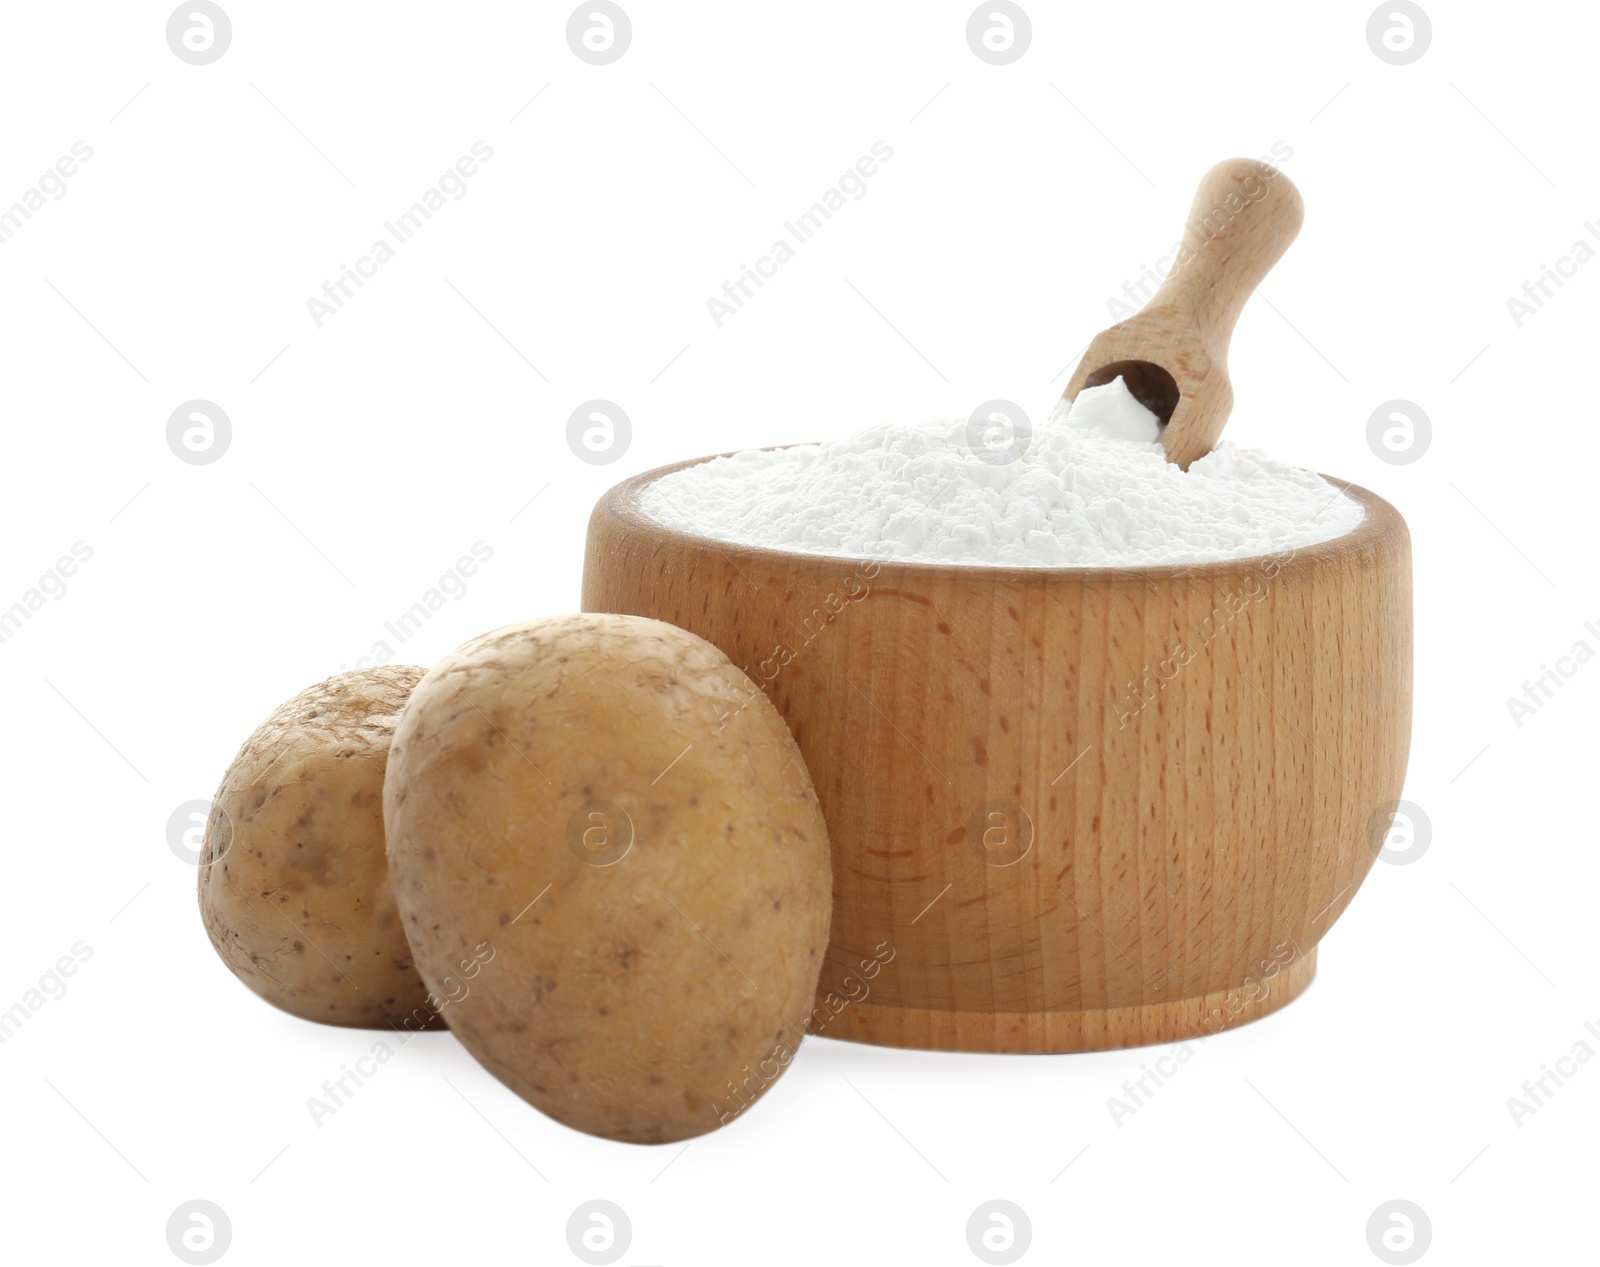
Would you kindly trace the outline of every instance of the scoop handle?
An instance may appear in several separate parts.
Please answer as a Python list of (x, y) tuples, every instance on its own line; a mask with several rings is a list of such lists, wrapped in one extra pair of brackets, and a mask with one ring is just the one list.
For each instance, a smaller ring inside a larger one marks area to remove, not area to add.
[(1287, 176), (1263, 161), (1235, 158), (1218, 163), (1202, 175), (1174, 267), (1147, 307), (1153, 310), (1169, 306), (1193, 313), (1199, 335), (1217, 361), (1224, 364), (1231, 332), (1247, 300), (1295, 238), (1303, 222), (1304, 208), (1300, 194)]

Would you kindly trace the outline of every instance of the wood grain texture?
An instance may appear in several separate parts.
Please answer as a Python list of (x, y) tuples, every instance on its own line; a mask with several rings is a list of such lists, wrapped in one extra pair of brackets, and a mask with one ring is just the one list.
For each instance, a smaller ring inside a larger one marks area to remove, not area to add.
[(649, 615), (685, 627), (717, 645), (769, 694), (799, 742), (823, 808), (833, 849), (835, 909), (811, 1032), (894, 1045), (981, 1051), (1066, 1051), (1128, 1046), (1213, 1032), (1274, 1009), (1304, 990), (1315, 970), (1315, 947), (1364, 879), (1388, 826), (1387, 808), (1400, 794), (1409, 744), (1412, 646), (1409, 534), (1398, 512), (1373, 494), (1351, 486), (1367, 517), (1350, 535), (1285, 555), (1185, 567), (1125, 569), (1032, 569), (859, 561), (732, 545), (665, 528), (640, 513), (638, 488), (676, 466), (629, 479), (602, 498), (590, 518), (583, 609)]
[(1301, 197), (1286, 175), (1260, 160), (1230, 159), (1216, 165), (1202, 177), (1169, 275), (1141, 311), (1094, 337), (1063, 394), (1073, 400), (1084, 387), (1109, 381), (1121, 373), (1133, 393), (1162, 416), (1170, 415), (1161, 437), (1169, 459), (1185, 468), (1214, 447), (1232, 410), (1233, 394), (1227, 371), (1227, 354), (1233, 328), (1247, 300), (1298, 233), (1304, 215)]

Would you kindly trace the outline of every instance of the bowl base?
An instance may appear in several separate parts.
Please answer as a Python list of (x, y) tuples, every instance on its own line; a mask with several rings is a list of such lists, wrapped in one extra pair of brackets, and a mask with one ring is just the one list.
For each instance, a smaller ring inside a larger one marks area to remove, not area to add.
[(832, 1019), (820, 1036), (877, 1045), (928, 1050), (1003, 1053), (1060, 1053), (1107, 1050), (1204, 1038), (1270, 1014), (1297, 998), (1310, 984), (1316, 972), (1317, 948), (1313, 948), (1271, 979), (1173, 1002), (1081, 1011), (984, 1013), (943, 1011), (867, 1002), (851, 1003)]

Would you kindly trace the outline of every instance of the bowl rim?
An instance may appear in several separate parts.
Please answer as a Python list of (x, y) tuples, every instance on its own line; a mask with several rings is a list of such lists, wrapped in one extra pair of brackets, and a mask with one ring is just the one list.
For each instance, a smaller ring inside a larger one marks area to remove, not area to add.
[[(1391, 503), (1364, 487), (1318, 472), (1320, 477), (1363, 505), (1364, 519), (1348, 532), (1319, 542), (1270, 553), (1190, 563), (1083, 566), (958, 563), (849, 554), (828, 554), (735, 542), (667, 525), (644, 512), (639, 495), (646, 486), (673, 472), (748, 450), (736, 450), (678, 461), (641, 472), (614, 484), (597, 500), (590, 521), (603, 510), (615, 520), (631, 528), (646, 530), (677, 547), (710, 550), (728, 559), (814, 568), (824, 565), (877, 565), (877, 575), (887, 572), (913, 577), (951, 576), (986, 577), (1007, 581), (1075, 578), (1090, 581), (1138, 580), (1219, 577), (1253, 570), (1264, 562), (1279, 561), (1275, 572), (1289, 566), (1313, 567), (1367, 551), (1377, 551), (1393, 539), (1410, 540), (1404, 517)], [(765, 452), (801, 445), (762, 446)]]

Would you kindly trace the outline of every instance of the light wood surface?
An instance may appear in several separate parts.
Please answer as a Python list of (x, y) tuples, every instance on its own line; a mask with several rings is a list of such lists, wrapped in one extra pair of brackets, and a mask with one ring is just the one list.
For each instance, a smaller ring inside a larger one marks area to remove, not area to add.
[(1170, 460), (1185, 468), (1214, 447), (1232, 410), (1233, 394), (1227, 371), (1227, 353), (1234, 325), (1250, 295), (1295, 238), (1303, 219), (1303, 200), (1286, 175), (1259, 160), (1231, 159), (1218, 164), (1203, 175), (1185, 226), (1177, 259), (1161, 286), (1140, 312), (1095, 336), (1063, 394), (1073, 400), (1084, 386), (1110, 381), (1120, 373), (1133, 392), (1160, 415), (1171, 415), (1161, 437)]
[(1409, 742), (1412, 640), (1409, 535), (1398, 512), (1371, 493), (1352, 487), (1367, 516), (1350, 535), (1279, 558), (1153, 569), (1026, 569), (855, 561), (731, 545), (668, 529), (641, 515), (636, 492), (660, 470), (620, 484), (599, 502), (589, 523), (583, 608), (663, 618), (708, 638), (764, 688), (792, 729), (814, 780), (833, 846), (835, 908), (811, 1032), (892, 1045), (980, 1051), (1073, 1051), (1198, 1037), (1276, 1009), (1310, 983), (1318, 941), (1355, 894), (1389, 825), (1383, 809), (1400, 795)]

